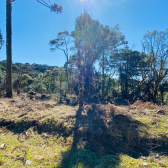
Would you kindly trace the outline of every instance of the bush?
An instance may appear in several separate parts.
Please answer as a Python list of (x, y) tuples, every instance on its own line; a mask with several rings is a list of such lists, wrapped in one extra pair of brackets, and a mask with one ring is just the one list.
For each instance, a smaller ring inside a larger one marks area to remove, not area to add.
[(168, 93), (167, 91), (164, 95), (164, 101), (167, 105), (168, 103)]

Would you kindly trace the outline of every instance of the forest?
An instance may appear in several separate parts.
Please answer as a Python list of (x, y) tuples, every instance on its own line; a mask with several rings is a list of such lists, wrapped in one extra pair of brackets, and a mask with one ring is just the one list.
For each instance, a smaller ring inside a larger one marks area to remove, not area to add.
[[(168, 83), (167, 79), (168, 75), (168, 29), (161, 31), (154, 30), (146, 32), (142, 38), (142, 52), (130, 49), (125, 37), (121, 30), (119, 24), (113, 27), (101, 24), (98, 20), (94, 20), (86, 10), (76, 18), (74, 30), (71, 33), (66, 30), (58, 32), (56, 37), (50, 40), (48, 46), (50, 51), (57, 53), (58, 49), (62, 51), (66, 60), (63, 67), (44, 65), (36, 63), (31, 64), (27, 63), (12, 62), (11, 52), (11, 31), (10, 33), (11, 24), (7, 28), (7, 60), (0, 61), (0, 166), (5, 167), (44, 167), (67, 168), (100, 168), (123, 167), (127, 168), (132, 167), (168, 167), (168, 109), (167, 105), (168, 101)], [(62, 12), (62, 7), (55, 4), (48, 8), (57, 13)], [(0, 30), (0, 51), (4, 44), (4, 37)], [(10, 21), (10, 14), (7, 16)]]
[[(66, 60), (64, 67), (50, 67), (46, 65), (16, 63), (12, 65), (12, 70), (13, 72), (12, 77), (13, 81), (12, 86), (14, 90), (23, 92), (34, 91), (43, 94), (59, 94), (60, 100), (67, 94), (75, 94), (78, 98), (82, 106), (83, 102), (98, 102), (106, 100), (109, 101), (118, 98), (127, 99), (131, 101), (139, 99), (146, 101), (151, 101), (155, 103), (162, 104), (167, 100), (167, 91), (168, 87), (167, 82), (167, 68), (168, 46), (167, 44), (168, 40), (168, 30), (160, 32), (155, 30), (151, 32), (147, 32), (142, 39), (143, 52), (136, 51), (129, 49), (128, 44), (118, 25), (114, 27), (100, 24), (97, 20), (93, 20), (87, 12), (85, 12), (76, 19), (75, 30), (70, 33), (67, 31), (58, 32), (56, 39), (50, 40), (50, 51), (59, 50), (63, 50)], [(1, 61), (1, 90), (5, 88), (5, 79), (6, 66), (5, 61)], [(69, 55), (68, 53), (69, 47), (73, 52), (75, 54)]]

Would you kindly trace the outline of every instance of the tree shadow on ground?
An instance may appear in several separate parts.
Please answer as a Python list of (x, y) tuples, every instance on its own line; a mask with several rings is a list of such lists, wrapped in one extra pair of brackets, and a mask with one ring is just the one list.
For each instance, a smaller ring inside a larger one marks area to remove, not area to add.
[(163, 136), (159, 138), (161, 139), (150, 138), (147, 132), (143, 131), (146, 126), (142, 123), (128, 116), (121, 114), (114, 114), (114, 110), (110, 107), (109, 111), (105, 110), (103, 106), (101, 105), (92, 104), (85, 107), (85, 109), (78, 109), (76, 117), (76, 121), (73, 136), (73, 143), (71, 149), (66, 152), (62, 152), (62, 161), (59, 166), (59, 168), (71, 167), (85, 167), (106, 168), (115, 167), (119, 166), (120, 161), (119, 156), (121, 154), (125, 154), (130, 156), (134, 158), (138, 158), (142, 156), (148, 156), (152, 152), (157, 152), (164, 153), (168, 148), (168, 138)]
[(47, 118), (44, 122), (40, 122), (37, 120), (30, 120), (22, 118), (24, 119), (17, 122), (8, 120), (0, 120), (0, 127), (4, 127), (15, 134), (23, 134), (32, 127), (35, 132), (36, 130), (38, 134), (47, 133), (47, 134), (58, 135), (59, 138), (61, 136), (66, 137), (72, 134), (73, 128), (72, 128), (68, 130), (68, 134), (66, 133), (67, 129), (63, 121), (59, 122), (58, 120), (48, 119)]

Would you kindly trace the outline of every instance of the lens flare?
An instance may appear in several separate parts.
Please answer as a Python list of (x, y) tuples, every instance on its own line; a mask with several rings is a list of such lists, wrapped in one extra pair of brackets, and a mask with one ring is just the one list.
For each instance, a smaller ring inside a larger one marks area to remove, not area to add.
[[(74, 15), (74, 11), (79, 10), (77, 11), (82, 11), (79, 13), (86, 11), (93, 17), (97, 18), (101, 18), (103, 16), (104, 12), (105, 11), (109, 10), (112, 4), (112, 2), (115, 0), (66, 0), (69, 2), (70, 10), (72, 10), (72, 17), (77, 17)], [(117, 0), (120, 1), (122, 0)]]
[(97, 1), (99, 0), (78, 0), (83, 4), (92, 4), (96, 2)]

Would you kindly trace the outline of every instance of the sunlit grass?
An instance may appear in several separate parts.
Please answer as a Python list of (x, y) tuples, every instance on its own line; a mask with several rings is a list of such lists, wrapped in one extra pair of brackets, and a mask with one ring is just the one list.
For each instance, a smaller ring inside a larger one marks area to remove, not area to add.
[[(5, 144), (6, 148), (2, 149), (0, 149), (0, 161), (4, 162), (3, 166), (6, 167), (39, 167), (43, 166), (48, 167), (54, 167), (60, 161), (62, 156), (61, 153), (66, 151), (72, 146), (70, 145), (65, 145), (64, 138), (60, 137), (58, 140), (56, 136), (51, 136), (50, 138), (46, 138), (30, 129), (30, 130), (26, 131), (29, 132), (26, 137), (22, 134), (15, 134), (5, 129), (0, 129), (1, 133), (0, 136), (0, 140), (1, 144)], [(25, 157), (25, 160), (29, 160), (32, 161), (31, 165), (24, 165), (24, 161), (20, 158)], [(72, 137), (68, 137), (67, 141), (72, 141)], [(36, 159), (37, 156), (39, 156), (43, 159), (40, 160)], [(19, 135), (19, 140), (18, 138)]]
[[(56, 105), (56, 103), (51, 101), (42, 102), (38, 101), (31, 101), (27, 99), (24, 102), (19, 99), (14, 99), (12, 104), (10, 99), (1, 99), (0, 102), (4, 107), (5, 111), (1, 109), (0, 116), (0, 121), (3, 119), (16, 122), (17, 128), (4, 127), (0, 127), (0, 146), (4, 144), (6, 146), (2, 149), (0, 149), (0, 161), (1, 167), (53, 167), (58, 168), (61, 164), (63, 168), (68, 168), (72, 162), (70, 158), (67, 157), (66, 162), (62, 161), (71, 149), (72, 147), (74, 136), (73, 130), (76, 122), (76, 112), (79, 106), (73, 107), (62, 104), (63, 105)], [(140, 138), (157, 139), (168, 140), (168, 116), (156, 114), (156, 109), (141, 108), (133, 109), (127, 106), (113, 106), (116, 114), (129, 115), (130, 121), (137, 120), (142, 124), (136, 129)], [(160, 163), (168, 167), (168, 156), (163, 154), (156, 158), (157, 151), (151, 150), (148, 156), (142, 156), (136, 159), (130, 156), (128, 151), (126, 155), (125, 153), (117, 153), (117, 155), (113, 155), (102, 152), (103, 153), (97, 153), (92, 151), (93, 160), (97, 158), (94, 168), (117, 167), (121, 168), (124, 166), (127, 168), (135, 168), (144, 167), (143, 163), (150, 167), (154, 168), (161, 167)], [(87, 131), (87, 127), (85, 127), (85, 122), (91, 126), (99, 120), (95, 119), (90, 121), (87, 117), (87, 109), (92, 106), (87, 105), (82, 113), (83, 118), (79, 126), (79, 134), (85, 134)], [(101, 119), (108, 125), (112, 124), (109, 110), (110, 110), (109, 105), (101, 106), (108, 110), (103, 113)], [(128, 148), (133, 142), (134, 138), (130, 128), (128, 126), (128, 133), (126, 139), (128, 142)], [(78, 160), (74, 155), (76, 168), (89, 166), (89, 163)], [(113, 127), (112, 133), (116, 136), (122, 136), (122, 131), (117, 129), (117, 127)], [(31, 121), (37, 121), (37, 125), (24, 125), (24, 121), (29, 123)], [(81, 142), (77, 147), (77, 149), (81, 149), (85, 148), (85, 143)], [(66, 136), (64, 135), (65, 129), (70, 133)], [(24, 163), (28, 160), (31, 161), (30, 165)], [(29, 111), (30, 105), (33, 110)], [(28, 128), (22, 130), (22, 127)], [(150, 150), (153, 146), (150, 148), (144, 150)], [(96, 149), (100, 149), (99, 145)], [(91, 164), (94, 161), (90, 160)], [(167, 110), (165, 106), (165, 112)], [(121, 132), (116, 132), (116, 130)]]

